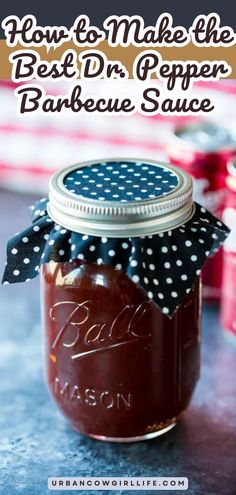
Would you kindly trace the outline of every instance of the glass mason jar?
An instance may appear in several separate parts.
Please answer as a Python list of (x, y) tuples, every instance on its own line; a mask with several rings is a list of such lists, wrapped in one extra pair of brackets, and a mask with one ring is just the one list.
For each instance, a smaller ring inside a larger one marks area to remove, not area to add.
[(42, 285), (42, 312), (45, 340), (47, 381), (52, 395), (59, 408), (77, 431), (100, 440), (127, 442), (152, 438), (168, 431), (174, 426), (189, 403), (199, 376), (200, 348), (200, 273), (206, 258), (222, 244), (228, 232), (224, 224), (192, 200), (192, 181), (190, 175), (177, 167), (157, 162), (131, 159), (112, 159), (100, 162), (85, 162), (59, 171), (52, 177), (49, 187), (49, 201), (46, 197), (34, 206), (32, 225), (8, 241), (7, 260), (3, 279), (4, 283), (22, 282), (35, 277), (40, 269)]
[[(176, 127), (174, 134), (167, 147), (167, 152), (170, 162), (182, 168), (192, 175), (193, 179), (193, 195), (195, 200), (203, 206), (211, 211), (217, 218), (222, 219), (222, 215), (224, 210), (227, 198), (226, 178), (227, 174), (227, 164), (235, 153), (236, 147), (236, 143), (235, 136), (228, 130), (210, 122), (205, 121), (203, 122), (194, 122)], [(203, 294), (204, 301), (212, 302), (219, 302), (221, 297), (223, 262), (223, 251), (221, 248), (217, 253), (207, 259), (202, 272)]]
[[(200, 306), (200, 281), (198, 276), (193, 288), (185, 297), (172, 319), (160, 309), (147, 292), (137, 284), (137, 275), (131, 279), (121, 267), (95, 263), (85, 259), (78, 259), (68, 262), (47, 263), (42, 268), (42, 302), (46, 352), (47, 381), (51, 392), (59, 408), (77, 431), (100, 440), (131, 441), (152, 438), (170, 430), (188, 405), (199, 376), (200, 335), (199, 328)], [(171, 205), (169, 215), (167, 207), (161, 206), (157, 216), (153, 217), (153, 212), (142, 217), (142, 210), (137, 206), (132, 220), (132, 213), (125, 211), (128, 202), (122, 199), (117, 208), (124, 208), (124, 217), (121, 211), (104, 213), (102, 219), (97, 219), (89, 200), (83, 210), (80, 205), (63, 204), (63, 196), (59, 197), (61, 185), (61, 171), (51, 183), (50, 190), (49, 215), (62, 226), (85, 234), (112, 237), (140, 237), (155, 232), (162, 232), (179, 225), (192, 215), (192, 186), (190, 177), (179, 171), (177, 192), (165, 191), (167, 180), (162, 183), (161, 199), (152, 194), (151, 202), (158, 209), (162, 203)], [(150, 191), (160, 190), (160, 176), (156, 183), (150, 182)], [(71, 211), (79, 207), (78, 217), (72, 217)], [(70, 184), (67, 170), (67, 188), (74, 192)], [(138, 204), (141, 199), (138, 192), (135, 197)], [(138, 174), (135, 178), (134, 189), (139, 180)], [(90, 175), (84, 174), (84, 179), (88, 181)], [(94, 169), (94, 177), (99, 169)], [(164, 198), (168, 192), (168, 201)], [(112, 189), (107, 189), (109, 195)], [(144, 195), (147, 189), (142, 189)]]

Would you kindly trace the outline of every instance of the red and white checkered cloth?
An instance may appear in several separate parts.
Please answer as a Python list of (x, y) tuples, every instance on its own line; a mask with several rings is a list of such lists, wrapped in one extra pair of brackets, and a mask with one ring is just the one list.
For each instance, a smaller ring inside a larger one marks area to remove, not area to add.
[[(101, 158), (118, 157), (131, 157), (159, 159), (165, 161), (166, 157), (163, 148), (164, 144), (171, 138), (171, 131), (176, 123), (186, 121), (197, 117), (178, 117), (158, 116), (150, 117), (137, 114), (131, 116), (83, 115), (70, 113), (66, 115), (60, 114), (43, 115), (36, 113), (20, 116), (16, 116), (16, 98), (14, 94), (14, 84), (8, 81), (1, 80), (0, 85), (0, 186), (27, 192), (45, 193), (48, 188), (48, 180), (52, 173), (59, 168), (85, 160)], [(236, 131), (236, 80), (194, 84), (194, 94), (211, 97), (215, 104), (215, 111), (208, 117), (222, 125), (229, 126)], [(118, 93), (127, 94), (127, 88), (135, 93), (138, 83), (131, 80), (122, 83), (118, 82), (96, 81), (88, 90), (86, 84), (86, 94), (97, 94), (111, 92), (111, 85), (115, 83)], [(64, 84), (52, 83), (46, 85), (47, 93), (65, 94), (69, 88)]]

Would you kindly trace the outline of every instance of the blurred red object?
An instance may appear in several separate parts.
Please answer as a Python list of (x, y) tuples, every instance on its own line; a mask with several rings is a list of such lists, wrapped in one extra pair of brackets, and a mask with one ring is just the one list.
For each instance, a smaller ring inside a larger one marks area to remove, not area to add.
[[(202, 121), (175, 127), (173, 138), (167, 146), (167, 151), (170, 162), (184, 169), (192, 175), (194, 188), (194, 199), (200, 204), (210, 211), (221, 220), (225, 205), (227, 193), (226, 188), (227, 165), (236, 152), (236, 136), (229, 130), (210, 122)], [(221, 296), (223, 261), (222, 257), (223, 253), (222, 249), (207, 260), (202, 271), (203, 291), (203, 296), (205, 300), (218, 302)]]
[(231, 164), (229, 168), (231, 172), (228, 177), (226, 182), (228, 187), (227, 199), (223, 215), (223, 219), (231, 230), (231, 232), (225, 243), (223, 251), (223, 259), (224, 263), (223, 268), (223, 276), (221, 308), (221, 323), (223, 328), (232, 336), (236, 337), (236, 167)]

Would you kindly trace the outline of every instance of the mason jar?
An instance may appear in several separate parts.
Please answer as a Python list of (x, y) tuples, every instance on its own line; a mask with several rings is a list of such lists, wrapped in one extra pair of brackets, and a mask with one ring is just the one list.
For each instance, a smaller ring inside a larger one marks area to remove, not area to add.
[[(108, 249), (112, 259), (117, 258), (113, 267), (105, 264), (100, 251), (93, 263), (79, 253), (78, 259), (65, 263), (47, 263), (42, 268), (42, 308), (46, 349), (46, 365), (48, 385), (56, 403), (75, 429), (85, 434), (99, 439), (117, 441), (129, 441), (152, 438), (170, 430), (175, 424), (189, 403), (199, 376), (200, 352), (200, 281), (198, 276), (191, 291), (185, 296), (182, 304), (171, 320), (153, 301), (150, 293), (138, 285), (138, 275), (130, 276), (121, 268), (118, 249)], [(107, 162), (105, 166), (90, 163), (84, 168), (73, 167), (57, 174), (51, 181), (50, 190), (49, 215), (60, 225), (84, 233), (84, 242), (91, 235), (90, 253), (95, 251), (97, 235), (101, 240), (101, 245), (105, 251), (108, 238), (129, 237), (120, 248), (125, 252), (132, 236), (139, 238), (157, 231), (160, 235), (166, 230), (183, 223), (183, 219), (192, 215), (192, 184), (189, 177), (179, 171), (172, 176), (172, 169), (157, 164), (143, 163), (139, 166), (128, 160), (118, 163)], [(87, 200), (80, 198), (68, 206), (65, 194), (77, 193), (80, 187), (84, 195), (91, 197)], [(93, 211), (95, 201), (93, 191), (101, 182), (104, 188), (98, 188), (98, 213)], [(142, 251), (139, 259), (134, 258), (130, 262), (131, 266), (142, 261)], [(154, 209), (153, 213), (144, 211), (150, 201)], [(171, 261), (175, 253), (173, 249), (165, 259)], [(110, 202), (106, 212), (102, 211), (105, 200)], [(70, 214), (77, 205), (79, 209), (78, 216)], [(158, 283), (153, 269), (151, 273), (154, 283)], [(67, 192), (60, 190), (64, 180)], [(144, 269), (144, 284), (149, 276)], [(166, 277), (171, 281), (171, 272), (167, 271)], [(158, 248), (154, 254), (154, 259), (158, 260)], [(176, 186), (168, 189), (168, 181)], [(141, 180), (147, 176), (149, 181)], [(172, 290), (170, 282), (167, 289)], [(172, 192), (177, 186), (178, 192)], [(170, 206), (175, 200), (175, 207)], [(80, 179), (70, 181), (74, 177)]]
[(221, 245), (227, 234), (227, 230), (222, 223), (192, 200), (192, 180), (188, 173), (174, 166), (149, 160), (124, 159), (120, 158), (77, 164), (59, 171), (52, 177), (49, 187), (49, 199), (43, 199), (33, 208), (33, 225), (8, 242), (8, 259), (3, 283), (28, 280), (41, 272), (42, 317), (44, 334), (47, 384), (57, 406), (75, 430), (96, 439), (120, 442), (129, 442), (156, 437), (172, 429), (188, 406), (199, 376), (200, 356), (201, 269), (207, 257)]

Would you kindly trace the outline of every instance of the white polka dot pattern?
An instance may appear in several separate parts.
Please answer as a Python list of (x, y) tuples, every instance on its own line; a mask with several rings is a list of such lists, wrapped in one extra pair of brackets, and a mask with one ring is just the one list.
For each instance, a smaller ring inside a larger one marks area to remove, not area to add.
[(64, 179), (64, 185), (67, 190), (79, 196), (101, 201), (116, 201), (120, 202), (141, 201), (167, 195), (172, 192), (178, 184), (178, 176), (171, 170), (162, 166), (156, 166), (152, 164), (137, 162), (111, 162), (113, 161), (84, 167), (73, 171), (66, 175)]
[(46, 212), (47, 199), (37, 203), (33, 210), (33, 224), (23, 232), (17, 234), (8, 242), (7, 259), (3, 280), (3, 284), (26, 281), (35, 277), (38, 273), (40, 265), (50, 261), (63, 262), (75, 260), (88, 260), (95, 263), (111, 265), (117, 270), (123, 269), (134, 283), (139, 284), (146, 292), (149, 298), (154, 300), (165, 315), (171, 317), (195, 282), (208, 255), (215, 252), (224, 241), (229, 231), (226, 226), (203, 208), (196, 204), (196, 210), (192, 219), (180, 227), (170, 231), (140, 238), (114, 238), (98, 237), (72, 232), (54, 223), (48, 216)]

